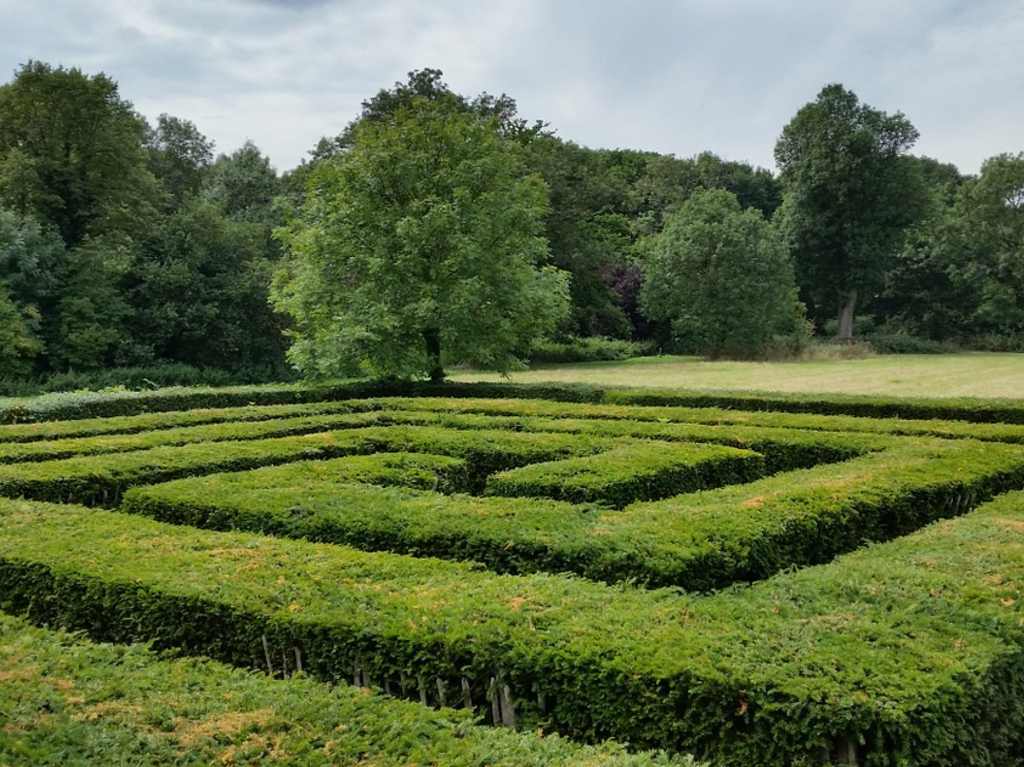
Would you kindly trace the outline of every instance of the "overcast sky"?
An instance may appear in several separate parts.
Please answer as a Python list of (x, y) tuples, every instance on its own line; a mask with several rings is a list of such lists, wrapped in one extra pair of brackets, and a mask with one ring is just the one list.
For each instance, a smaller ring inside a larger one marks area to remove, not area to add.
[(471, 0), (372, 0), (0, 0), (0, 68), (6, 77), (29, 58), (105, 72), (120, 82), (122, 94), (151, 119), (163, 111), (193, 120), (225, 152), (252, 138), (281, 171), (295, 166), (321, 135), (338, 133), (357, 112), (361, 101), (414, 68), (440, 67), (453, 88), (470, 96), (483, 90), (515, 96), (524, 117), (547, 120), (560, 136), (589, 146), (642, 148), (688, 156), (709, 148), (725, 157), (771, 167), (773, 144), (786, 121), (827, 82), (840, 81), (874, 107), (905, 112), (922, 133), (917, 150), (975, 173), (985, 156), (1024, 148), (1024, 0), (771, 0)]

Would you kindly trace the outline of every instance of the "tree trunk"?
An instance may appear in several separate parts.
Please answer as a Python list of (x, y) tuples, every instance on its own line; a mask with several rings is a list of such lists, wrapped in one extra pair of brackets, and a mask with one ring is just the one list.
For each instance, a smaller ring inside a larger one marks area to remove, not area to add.
[(437, 329), (428, 329), (423, 331), (423, 335), (425, 343), (428, 361), (430, 381), (434, 383), (440, 383), (444, 381), (445, 377), (445, 372), (442, 366), (441, 359), (441, 342), (440, 331)]
[(858, 293), (857, 289), (850, 289), (846, 295), (840, 308), (838, 320), (838, 331), (837, 338), (841, 341), (852, 341), (854, 333), (854, 319)]

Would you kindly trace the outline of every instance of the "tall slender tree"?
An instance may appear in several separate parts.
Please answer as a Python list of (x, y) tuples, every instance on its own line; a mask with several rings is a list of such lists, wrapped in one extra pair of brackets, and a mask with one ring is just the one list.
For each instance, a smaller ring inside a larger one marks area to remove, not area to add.
[(800, 284), (820, 321), (833, 306), (838, 308), (838, 337), (852, 339), (857, 302), (881, 289), (883, 277), (899, 248), (905, 229), (921, 216), (927, 205), (927, 193), (919, 165), (905, 154), (918, 139), (918, 132), (902, 113), (888, 114), (860, 102), (856, 95), (839, 84), (826, 85), (814, 101), (802, 107), (784, 129), (774, 151), (786, 192), (779, 215), (795, 257)]

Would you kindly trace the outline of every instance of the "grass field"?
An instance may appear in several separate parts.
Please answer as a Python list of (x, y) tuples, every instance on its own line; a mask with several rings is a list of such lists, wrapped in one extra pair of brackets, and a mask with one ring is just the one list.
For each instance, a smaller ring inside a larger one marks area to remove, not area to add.
[[(525, 383), (549, 382), (625, 386), (644, 386), (698, 389), (861, 394), (928, 397), (963, 396), (993, 398), (1024, 397), (1024, 354), (996, 353), (964, 353), (944, 355), (888, 355), (850, 360), (771, 362), (706, 361), (693, 357), (667, 356), (637, 358), (622, 362), (591, 363), (544, 366), (511, 375), (511, 381)], [(504, 380), (499, 374), (462, 370), (452, 378), (462, 381), (487, 381)]]

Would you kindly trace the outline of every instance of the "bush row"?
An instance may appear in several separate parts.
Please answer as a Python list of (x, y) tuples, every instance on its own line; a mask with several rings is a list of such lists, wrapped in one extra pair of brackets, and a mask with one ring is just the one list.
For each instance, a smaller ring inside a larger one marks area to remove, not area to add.
[[(899, 445), (906, 438), (856, 433), (826, 432), (791, 429), (634, 421), (567, 418), (546, 418), (437, 414), (437, 424), (454, 429), (505, 429), (513, 431), (558, 434), (576, 434), (587, 438), (600, 437), (611, 439), (650, 439), (675, 442), (719, 444), (741, 449), (748, 449), (763, 454), (769, 473), (837, 461)], [(396, 422), (416, 414), (404, 415), (396, 411), (386, 416)]]
[(601, 503), (620, 508), (634, 501), (651, 500), (713, 487), (750, 482), (765, 473), (765, 460), (759, 453), (717, 445), (668, 443), (657, 441), (648, 441), (593, 455), (539, 463), (500, 472), (488, 477), (485, 494), (503, 496), (546, 497), (578, 503)]
[(856, 416), (877, 418), (932, 419), (959, 420), (980, 423), (1005, 423), (1024, 424), (1024, 404), (1014, 399), (987, 399), (960, 397), (940, 398), (901, 397), (897, 398), (869, 395), (813, 394), (777, 392), (709, 391), (684, 391), (650, 388), (604, 389), (601, 400), (610, 404), (681, 406), (692, 407), (718, 407), (742, 410), (759, 410)]
[[(1024, 426), (1013, 424), (977, 424), (949, 421), (884, 419), (728, 410), (716, 408), (605, 405), (528, 400), (467, 398), (405, 397), (322, 402), (295, 405), (253, 406), (66, 421), (41, 422), (0, 426), (0, 461), (31, 460), (208, 440), (236, 439), (314, 431), (319, 420), (328, 429), (332, 423), (406, 423), (429, 422), (437, 418), (461, 429), (466, 423), (486, 424), (483, 420), (467, 421), (447, 416), (479, 415), (503, 417), (490, 425), (524, 428), (509, 418), (545, 418), (544, 429), (560, 430), (550, 419), (563, 418), (750, 427), (812, 431), (836, 431), (893, 436), (931, 436), (1017, 443), (1024, 442)], [(131, 438), (103, 440), (97, 438), (139, 434), (146, 430), (155, 434)], [(337, 415), (378, 412), (378, 414), (331, 418)], [(280, 426), (258, 424), (262, 421), (278, 421)], [(85, 442), (86, 436), (99, 441)], [(56, 441), (74, 439), (74, 443)]]
[(222, 408), (201, 408), (192, 410), (159, 412), (120, 416), (29, 422), (0, 425), (0, 443), (15, 443), (124, 434), (135, 434), (143, 432), (231, 422), (252, 422), (265, 420), (348, 413), (375, 409), (374, 400), (328, 401), (283, 405), (250, 405)]
[(160, 447), (178, 446), (202, 443), (266, 439), (369, 426), (382, 423), (381, 415), (373, 412), (313, 415), (293, 418), (277, 418), (264, 420), (220, 423), (157, 430), (146, 432), (23, 442), (0, 443), (0, 464), (54, 460), (81, 456), (123, 453)]
[[(804, 430), (692, 423), (667, 423), (667, 417), (652, 421), (612, 419), (623, 411), (637, 411), (641, 418), (648, 417), (643, 408), (613, 407), (583, 412), (595, 418), (545, 417), (492, 415), (487, 400), (472, 400), (463, 413), (454, 400), (425, 400), (419, 408), (415, 399), (383, 400), (372, 399), (305, 406), (271, 406), (277, 412), (271, 419), (253, 411), (259, 408), (207, 410), (201, 415), (207, 422), (200, 426), (180, 426), (180, 413), (155, 414), (114, 419), (113, 434), (101, 434), (103, 419), (8, 426), (13, 429), (82, 425), (81, 437), (66, 428), (55, 439), (0, 443), (0, 461), (53, 459), (70, 456), (143, 449), (201, 441), (253, 439), (273, 434), (312, 432), (343, 424), (353, 426), (377, 424), (435, 425), (458, 429), (506, 429), (516, 431), (545, 431), (718, 443), (765, 452), (769, 471), (777, 471), (845, 458), (896, 443), (889, 435), (843, 434)], [(330, 406), (323, 414), (282, 418), (281, 408), (315, 408)], [(551, 414), (551, 403), (525, 402), (522, 412)], [(141, 433), (128, 421), (140, 418), (155, 429), (150, 433)], [(498, 400), (494, 412), (515, 412), (514, 402)], [(390, 410), (391, 406), (410, 406), (412, 410)], [(209, 423), (220, 413), (224, 423)], [(474, 408), (486, 411), (483, 415), (473, 412)], [(243, 421), (234, 421), (236, 415), (244, 416)], [(446, 402), (453, 412), (443, 409)]]
[(38, 397), (0, 399), (0, 423), (16, 423), (130, 415), (151, 412), (297, 403), (306, 403), (357, 398), (408, 395), (501, 397), (534, 397), (559, 401), (600, 401), (601, 390), (582, 385), (519, 385), (495, 383), (452, 383), (351, 381), (322, 384), (276, 384), (228, 387), (172, 387), (149, 391), (79, 392), (46, 394)]
[(583, 385), (557, 384), (382, 382), (356, 381), (324, 384), (282, 384), (224, 387), (178, 387), (142, 392), (78, 392), (43, 395), (39, 397), (0, 399), (0, 424), (80, 418), (121, 416), (149, 412), (313, 402), (356, 398), (398, 396), (481, 397), (543, 399), (566, 402), (704, 407), (863, 416), (879, 418), (946, 419), (985, 423), (1024, 423), (1024, 405), (1015, 400), (963, 398), (887, 398), (867, 395), (811, 394), (723, 391), (693, 391), (649, 388), (599, 388)]
[[(0, 710), (4, 715), (4, 733), (0, 740), (0, 763), (31, 764), (35, 767), (63, 767), (70, 764), (140, 764), (140, 753), (151, 767), (205, 764), (305, 766), (328, 765), (399, 767), (414, 764), (457, 766), (556, 767), (584, 764), (596, 767), (693, 766), (692, 760), (660, 754), (631, 754), (613, 743), (594, 748), (575, 744), (557, 736), (545, 737), (476, 725), (466, 711), (440, 712), (345, 685), (329, 687), (300, 675), (280, 680), (201, 659), (163, 659), (144, 646), (99, 644), (63, 632), (36, 628), (20, 619), (0, 614), (0, 668), (4, 669), (0, 695)], [(283, 659), (294, 669), (299, 656)]]
[(306, 672), (329, 680), (352, 679), (437, 702), (444, 691), (462, 691), (477, 706), (496, 696), (521, 725), (540, 724), (587, 740), (614, 736), (638, 746), (656, 745), (710, 756), (720, 765), (813, 764), (843, 758), (878, 766), (1005, 765), (1014, 761), (1024, 743), (1024, 496), (1015, 493), (963, 518), (937, 525), (898, 541), (864, 549), (825, 566), (783, 574), (754, 586), (701, 597), (607, 586), (562, 576), (500, 576), (462, 564), (354, 551), (343, 547), (170, 526), (112, 512), (18, 501), (0, 501), (0, 607), (115, 641), (149, 640), (242, 665), (260, 666), (298, 649)]
[(672, 585), (694, 590), (710, 590), (737, 581), (755, 581), (792, 566), (822, 563), (869, 540), (888, 540), (943, 517), (960, 514), (1003, 489), (1024, 486), (1024, 449), (965, 442), (953, 444), (930, 441), (903, 446), (835, 465), (777, 475), (747, 484), (630, 506), (618, 512), (544, 499), (450, 496), (399, 489), (352, 486), (343, 458), (315, 468), (299, 464), (234, 474), (222, 474), (133, 489), (126, 494), (122, 510), (169, 522), (224, 530), (239, 529), (350, 545), (359, 548), (478, 561), (500, 572), (569, 571), (609, 582), (631, 580), (650, 585)]
[(394, 426), (342, 430), (271, 439), (199, 443), (19, 464), (0, 464), (0, 496), (105, 505), (116, 504), (126, 487), (224, 471), (236, 471), (309, 459), (381, 452), (426, 452), (465, 458), (470, 469), (468, 480), (471, 489), (481, 489), (486, 476), (497, 471), (535, 462), (598, 452), (614, 447), (613, 441), (595, 435), (518, 433), (507, 430), (496, 431), (407, 426)]
[(586, 418), (648, 421), (718, 425), (737, 425), (810, 430), (856, 432), (905, 436), (932, 436), (944, 438), (965, 438), (1016, 443), (1024, 443), (1024, 424), (981, 424), (944, 420), (876, 418), (762, 411), (743, 411), (709, 407), (614, 405), (586, 403), (558, 403), (542, 400), (465, 398), (405, 397), (350, 404), (354, 408), (375, 406), (383, 409), (513, 416)]
[(529, 355), (529, 364), (552, 364), (608, 361), (618, 361), (649, 354), (653, 351), (654, 345), (650, 342), (642, 342), (596, 336), (572, 338), (564, 341), (543, 340), (534, 344)]

